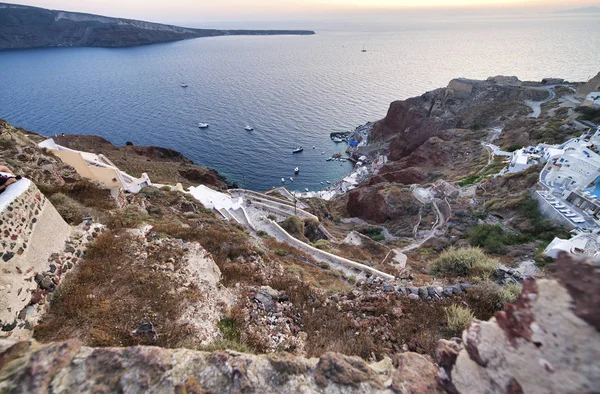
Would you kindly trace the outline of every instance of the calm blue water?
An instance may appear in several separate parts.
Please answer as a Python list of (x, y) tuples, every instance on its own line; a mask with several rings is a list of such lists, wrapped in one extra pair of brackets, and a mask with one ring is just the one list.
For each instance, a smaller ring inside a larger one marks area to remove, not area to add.
[[(600, 71), (600, 20), (596, 17), (562, 17), (507, 19), (497, 20), (470, 18), (450, 23), (440, 20), (421, 24), (405, 22), (387, 26), (383, 32), (381, 25), (353, 23), (352, 29), (324, 27), (317, 35), (301, 37), (220, 37), (126, 49), (53, 49), (0, 52), (0, 116), (13, 124), (48, 135), (56, 133), (97, 134), (117, 144), (159, 145), (178, 150), (199, 164), (215, 168), (241, 185), (260, 191), (281, 184), (280, 178), (292, 176), (294, 167), (299, 166), (302, 172), (291, 186), (297, 190), (322, 188), (320, 182), (338, 180), (351, 170), (351, 165), (324, 161), (327, 157), (346, 148), (329, 141), (330, 131), (347, 130), (384, 116), (391, 101), (410, 97), (447, 84), (454, 77), (486, 78), (491, 75), (517, 75), (525, 80), (554, 76), (583, 81)], [(290, 151), (296, 143), (305, 147), (304, 153), (292, 155)], [(198, 130), (198, 122), (210, 123), (210, 129)], [(247, 123), (256, 128), (252, 133), (243, 130)], [(186, 89), (179, 87), (182, 80), (191, 85)], [(368, 53), (360, 53), (364, 45)]]

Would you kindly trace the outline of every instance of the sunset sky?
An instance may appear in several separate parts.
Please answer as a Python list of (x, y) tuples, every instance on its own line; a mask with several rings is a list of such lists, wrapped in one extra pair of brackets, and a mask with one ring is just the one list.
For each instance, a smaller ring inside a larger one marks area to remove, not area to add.
[(394, 9), (431, 7), (438, 8), (527, 8), (540, 9), (548, 11), (596, 5), (600, 5), (598, 0), (425, 0), (22, 0), (3, 0), (8, 2), (54, 9), (59, 9), (115, 16), (166, 22), (201, 20), (249, 20), (292, 17), (300, 16), (304, 17), (330, 15), (335, 13), (386, 10)]

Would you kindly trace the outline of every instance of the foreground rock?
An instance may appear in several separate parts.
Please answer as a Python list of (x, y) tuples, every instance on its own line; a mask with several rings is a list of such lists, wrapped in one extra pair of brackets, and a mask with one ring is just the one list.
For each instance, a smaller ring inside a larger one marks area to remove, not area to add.
[(95, 348), (83, 347), (76, 339), (63, 342), (41, 345), (35, 342), (15, 342), (0, 341), (0, 392), (59, 393), (125, 392), (132, 393), (235, 393), (239, 392), (260, 393), (286, 392), (377, 393), (407, 392), (430, 393), (436, 392), (437, 367), (424, 356), (412, 353), (401, 354), (395, 362), (387, 358), (376, 364), (367, 364), (360, 358), (328, 353), (318, 359), (295, 358), (285, 354), (257, 356), (226, 351), (210, 353), (181, 349), (174, 350), (151, 347), (109, 348)]
[(438, 345), (437, 354), (442, 369), (440, 375), (447, 391), (453, 393), (545, 393), (594, 392), (600, 385), (600, 340), (597, 291), (600, 281), (598, 266), (584, 261), (574, 261), (565, 254), (557, 263), (561, 282), (548, 280), (526, 280), (521, 298), (487, 322), (473, 321), (460, 339), (449, 341), (441, 340)]

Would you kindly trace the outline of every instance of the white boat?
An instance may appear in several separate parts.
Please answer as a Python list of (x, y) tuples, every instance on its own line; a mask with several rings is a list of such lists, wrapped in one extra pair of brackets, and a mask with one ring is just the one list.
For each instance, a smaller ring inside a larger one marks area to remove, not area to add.
[(304, 191), (309, 192), (309, 189), (307, 188), (304, 189), (306, 190)]
[(253, 131), (254, 129), (254, 128), (248, 125), (246, 125), (244, 129), (247, 131)]
[(316, 149), (316, 145), (315, 147), (314, 145), (312, 149)]
[(334, 159), (330, 157), (331, 158), (327, 158), (326, 161), (330, 161), (334, 160)]
[(327, 184), (331, 184), (331, 182), (330, 181), (326, 181)]
[(208, 128), (209, 126), (209, 124), (205, 123), (199, 123), (198, 126), (198, 128)]
[(344, 140), (338, 137), (333, 137), (331, 138), (333, 142), (338, 143), (344, 142), (342, 141)]
[(325, 183), (321, 181), (320, 184), (324, 184)]
[(294, 148), (292, 153), (299, 153), (303, 151), (303, 147), (299, 146), (299, 147)]
[(289, 178), (291, 182), (292, 182), (295, 180), (291, 177)]
[(281, 182), (284, 183), (285, 181), (285, 179), (283, 178), (281, 178)]
[(184, 83), (182, 83), (181, 86), (183, 88), (187, 88), (188, 86), (188, 84)]
[(299, 167), (297, 167), (294, 169), (294, 173), (297, 174), (298, 174), (300, 170), (299, 171)]

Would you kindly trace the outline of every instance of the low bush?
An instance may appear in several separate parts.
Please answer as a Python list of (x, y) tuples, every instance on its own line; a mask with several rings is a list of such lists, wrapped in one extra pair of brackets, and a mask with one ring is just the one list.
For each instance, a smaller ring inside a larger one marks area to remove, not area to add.
[(269, 236), (270, 235), (266, 232), (262, 230), (259, 230), (257, 233), (258, 236), (262, 238), (268, 238)]
[(505, 303), (513, 302), (519, 297), (521, 290), (521, 286), (516, 284), (503, 287), (493, 282), (488, 281), (476, 285), (469, 289), (467, 296), (467, 301), (477, 318), (481, 320), (487, 320), (492, 317), (495, 313), (504, 309)]
[(594, 108), (586, 106), (580, 106), (576, 108), (575, 107), (575, 111), (581, 114), (580, 118), (583, 120), (586, 120), (598, 123), (600, 123), (600, 108)]
[(324, 238), (323, 232), (319, 229), (319, 222), (313, 219), (304, 219), (304, 236), (311, 242), (316, 242)]
[(486, 279), (490, 277), (498, 264), (496, 260), (491, 258), (484, 253), (481, 249), (471, 247), (466, 249), (450, 248), (443, 252), (438, 259), (434, 260), (429, 266), (429, 270), (432, 275), (452, 277), (469, 277)]
[(290, 216), (280, 223), (279, 223), (281, 227), (294, 237), (302, 241), (306, 241), (306, 237), (304, 235), (304, 222), (297, 216)]
[(499, 294), (503, 304), (507, 303), (511, 303), (517, 300), (520, 295), (522, 290), (522, 286), (518, 284), (512, 284), (507, 286), (501, 287)]
[(67, 223), (72, 224), (77, 224), (81, 223), (84, 217), (88, 217), (93, 215), (93, 210), (84, 206), (79, 202), (68, 196), (62, 193), (57, 193), (50, 196), (49, 200)]
[(313, 244), (314, 247), (318, 249), (327, 251), (331, 249), (331, 246), (330, 241), (322, 239), (323, 240), (319, 240)]
[(511, 145), (504, 151), (509, 152), (514, 152), (518, 150), (523, 148), (523, 146), (518, 144), (514, 144), (512, 145)]
[(368, 236), (370, 238), (375, 241), (381, 241), (385, 239), (385, 235), (383, 233), (383, 228), (379, 227), (365, 227), (358, 230), (361, 234)]
[(475, 317), (472, 311), (468, 307), (464, 307), (459, 305), (454, 304), (444, 309), (446, 314), (446, 326), (448, 330), (458, 336), (468, 325)]

